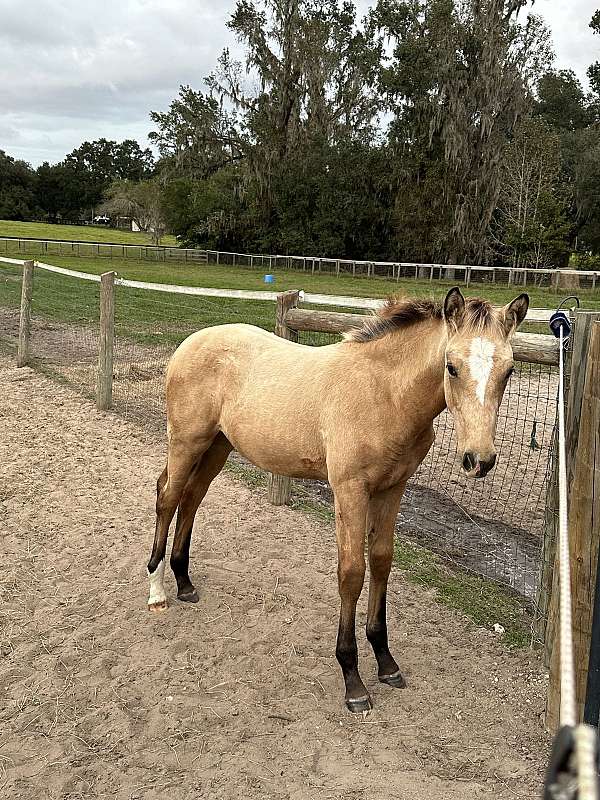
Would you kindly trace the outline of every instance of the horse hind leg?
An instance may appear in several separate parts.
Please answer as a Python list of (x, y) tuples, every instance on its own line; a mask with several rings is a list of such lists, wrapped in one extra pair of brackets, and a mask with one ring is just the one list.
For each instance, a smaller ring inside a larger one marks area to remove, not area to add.
[(188, 480), (179, 504), (174, 540), (171, 554), (170, 565), (177, 582), (179, 601), (198, 603), (198, 595), (189, 577), (189, 557), (191, 538), (195, 515), (213, 480), (221, 471), (232, 449), (232, 445), (223, 434), (219, 433), (211, 445), (195, 466)]
[(169, 527), (193, 467), (208, 446), (192, 448), (181, 440), (169, 442), (167, 465), (157, 482), (156, 521), (155, 535), (152, 552), (148, 566), (150, 589), (148, 604), (150, 610), (162, 610), (167, 606), (164, 588), (164, 563)]

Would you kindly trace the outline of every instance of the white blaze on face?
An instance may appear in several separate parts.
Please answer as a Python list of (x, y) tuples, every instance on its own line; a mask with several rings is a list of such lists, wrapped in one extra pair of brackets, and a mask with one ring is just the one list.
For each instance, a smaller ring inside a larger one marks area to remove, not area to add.
[(166, 601), (166, 597), (164, 589), (164, 579), (165, 563), (162, 559), (153, 573), (149, 573), (150, 588), (150, 592), (148, 601), (148, 605), (152, 605), (162, 603)]
[(476, 394), (482, 406), (484, 403), (486, 388), (493, 365), (493, 356), (495, 351), (495, 347), (494, 343), (487, 339), (477, 337), (472, 340), (468, 362), (471, 375), (476, 383)]

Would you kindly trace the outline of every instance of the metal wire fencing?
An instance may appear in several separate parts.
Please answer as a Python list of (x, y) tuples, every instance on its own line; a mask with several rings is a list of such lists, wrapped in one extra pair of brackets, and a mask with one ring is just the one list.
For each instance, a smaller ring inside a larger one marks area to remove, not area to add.
[[(86, 397), (94, 397), (97, 377), (99, 325), (99, 284), (91, 281), (82, 281), (74, 277), (62, 276), (58, 279), (54, 274), (38, 270), (35, 273), (31, 313), (30, 351), (34, 365), (58, 379), (72, 385)], [(3, 264), (0, 273), (0, 341), (8, 350), (16, 350), (19, 327), (19, 316), (22, 267)]]
[(191, 333), (211, 325), (240, 322), (259, 325), (268, 330), (273, 330), (275, 315), (273, 304), (268, 302), (188, 296), (117, 286), (115, 292), (115, 345), (113, 391), (114, 408), (120, 413), (148, 429), (164, 430), (165, 412), (163, 395), (164, 375), (168, 360), (179, 344)]
[[(436, 439), (428, 455), (408, 484), (401, 507), (397, 528), (401, 534), (459, 566), (509, 587), (532, 601), (536, 598), (540, 571), (541, 551), (546, 511), (547, 474), (550, 467), (557, 410), (558, 377), (556, 368), (539, 364), (517, 363), (500, 408), (496, 441), (498, 452), (497, 466), (484, 479), (475, 481), (464, 476), (459, 463), (453, 418), (446, 410), (434, 422)], [(320, 346), (339, 341), (340, 335), (309, 331), (299, 333), (299, 342), (313, 346)], [(327, 495), (327, 490), (319, 486), (319, 493)]]

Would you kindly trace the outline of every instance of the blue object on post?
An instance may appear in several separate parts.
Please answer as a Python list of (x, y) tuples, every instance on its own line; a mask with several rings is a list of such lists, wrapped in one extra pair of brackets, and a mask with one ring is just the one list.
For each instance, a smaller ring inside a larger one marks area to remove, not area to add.
[(557, 338), (560, 338), (560, 329), (563, 328), (563, 340), (568, 339), (571, 331), (571, 323), (564, 311), (556, 311), (550, 316), (549, 325), (550, 329)]
[(567, 297), (562, 300), (557, 309), (551, 316), (549, 322), (550, 329), (556, 338), (560, 338), (561, 327), (563, 330), (563, 341), (566, 342), (571, 334), (571, 324), (569, 315), (562, 310), (563, 305), (569, 300), (575, 300), (579, 309), (580, 303), (579, 298), (573, 295)]
[(267, 274), (265, 275), (264, 276), (264, 283), (272, 284), (275, 280), (275, 276), (271, 274)]

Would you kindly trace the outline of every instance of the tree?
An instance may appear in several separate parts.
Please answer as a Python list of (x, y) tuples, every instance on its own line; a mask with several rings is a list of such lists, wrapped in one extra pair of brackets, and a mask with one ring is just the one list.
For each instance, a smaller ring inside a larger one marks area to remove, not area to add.
[(128, 217), (134, 220), (140, 229), (150, 233), (153, 244), (158, 245), (165, 232), (165, 218), (162, 195), (164, 190), (157, 179), (146, 180), (137, 182), (125, 179), (113, 182), (106, 193), (106, 199), (102, 207), (109, 213)]
[(384, 65), (380, 73), (380, 85), (395, 116), (391, 132), (399, 179), (396, 216), (401, 224), (410, 219), (416, 196), (422, 208), (428, 201), (434, 206), (432, 215), (437, 223), (427, 239), (434, 256), (453, 261), (477, 262), (485, 258), (490, 224), (500, 189), (499, 156), (517, 124), (528, 108), (531, 84), (550, 58), (548, 33), (538, 18), (530, 16), (521, 24), (516, 17), (527, 4), (526, 0), (432, 0), (426, 3), (419, 0), (381, 0), (371, 16), (371, 25), (387, 34), (394, 46), (391, 63)]
[(82, 210), (82, 196), (85, 191), (81, 175), (70, 166), (66, 166), (64, 162), (54, 165), (45, 162), (36, 170), (36, 198), (37, 204), (44, 215), (52, 222), (56, 222), (60, 220), (76, 221), (80, 218)]
[(250, 92), (244, 89), (242, 64), (232, 61), (228, 49), (220, 56), (218, 68), (209, 78), (208, 85), (221, 99), (225, 98), (234, 106), (241, 132), (242, 149), (257, 186), (258, 210), (262, 223), (268, 225), (276, 203), (273, 193), (274, 178), (294, 156), (324, 142), (334, 145), (343, 139), (370, 138), (378, 103), (373, 89), (375, 69), (381, 53), (381, 41), (371, 41), (357, 26), (354, 6), (348, 2), (339, 3), (335, 0), (268, 0), (258, 3), (247, 0), (239, 0), (228, 25), (245, 48), (245, 71), (256, 76), (259, 90)]
[(535, 105), (535, 112), (556, 128), (565, 131), (571, 131), (583, 129), (593, 123), (594, 119), (593, 109), (589, 105), (581, 84), (572, 70), (548, 71), (541, 77), (537, 85), (537, 101)]
[(30, 165), (23, 161), (17, 160), (7, 155), (4, 151), (0, 150), (0, 219), (15, 220), (26, 220), (34, 218), (37, 212), (35, 190), (36, 176)]
[(600, 167), (598, 163), (600, 152), (600, 130), (598, 126), (598, 103), (584, 93), (583, 87), (572, 71), (547, 72), (538, 83), (535, 110), (546, 123), (553, 127), (560, 139), (561, 176), (560, 181), (561, 192), (568, 200), (568, 216), (571, 223), (569, 231), (569, 245), (573, 248), (600, 252), (600, 199), (597, 188), (600, 183)]
[[(160, 169), (167, 182), (168, 218), (186, 241), (207, 242), (219, 247), (236, 237), (234, 246), (284, 251), (300, 249), (322, 255), (343, 255), (351, 246), (356, 254), (372, 247), (387, 253), (389, 233), (383, 241), (375, 235), (386, 229), (389, 216), (377, 197), (379, 175), (366, 175), (364, 167), (382, 163), (373, 128), (379, 103), (375, 90), (375, 73), (381, 54), (381, 39), (367, 37), (357, 24), (352, 4), (333, 0), (265, 0), (261, 2), (239, 1), (228, 24), (244, 47), (244, 64), (234, 62), (226, 49), (208, 80), (209, 96), (184, 86), (166, 114), (152, 113), (157, 129), (151, 136), (161, 151)], [(333, 214), (331, 203), (338, 201), (358, 212), (369, 209), (360, 220)], [(377, 208), (383, 221), (366, 232), (363, 220)], [(344, 161), (346, 155), (357, 170), (350, 175)], [(252, 87), (246, 87), (244, 75), (250, 75)], [(323, 219), (331, 220), (331, 230), (327, 232)], [(217, 185), (230, 196), (214, 191)], [(192, 221), (186, 225), (184, 208)], [(375, 193), (367, 198), (367, 186)], [(387, 177), (387, 165), (381, 170)]]
[(148, 177), (152, 174), (154, 163), (152, 152), (148, 149), (144, 150), (134, 140), (125, 140), (120, 143), (102, 138), (92, 142), (85, 142), (66, 156), (62, 165), (70, 172), (71, 180), (79, 183), (79, 210), (93, 209), (101, 203), (104, 194), (113, 180), (123, 180), (138, 181)]
[(530, 266), (537, 268), (556, 264), (556, 260), (564, 257), (567, 250), (570, 224), (567, 218), (566, 195), (560, 189), (561, 166), (560, 137), (557, 131), (541, 118), (526, 118), (519, 125), (512, 140), (504, 150), (501, 169), (501, 186), (495, 218), (496, 249), (502, 254), (509, 256), (511, 265), (517, 268)]
[[(597, 61), (589, 67), (587, 73), (592, 89), (598, 97), (600, 94), (600, 61)], [(590, 23), (590, 26), (595, 34), (600, 34), (600, 8), (594, 14)]]
[(219, 169), (242, 158), (245, 152), (246, 145), (236, 127), (234, 116), (226, 111), (216, 99), (194, 90), (189, 86), (181, 86), (178, 96), (171, 104), (167, 112), (151, 112), (150, 117), (158, 129), (149, 134), (149, 138), (158, 148), (161, 158), (161, 172), (178, 177), (205, 179)]
[(573, 223), (571, 241), (573, 246), (583, 252), (587, 251), (600, 255), (600, 126), (594, 125), (584, 129), (567, 133), (562, 140), (563, 183), (568, 189), (571, 202), (570, 217)]

